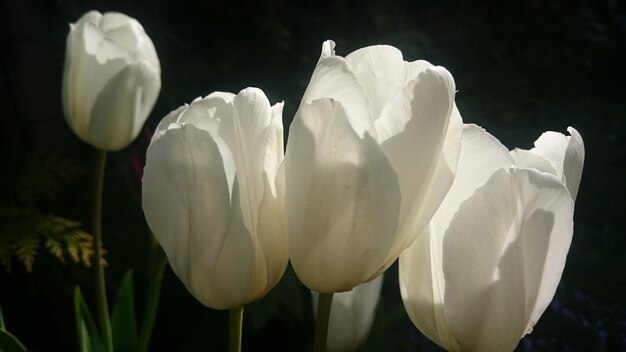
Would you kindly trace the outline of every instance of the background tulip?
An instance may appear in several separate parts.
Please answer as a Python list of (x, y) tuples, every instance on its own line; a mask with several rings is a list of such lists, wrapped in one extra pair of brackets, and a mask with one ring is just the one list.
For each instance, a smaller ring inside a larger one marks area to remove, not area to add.
[[(465, 125), (456, 178), (452, 187), (426, 229), (400, 257), (400, 285), (403, 302), (412, 321), (421, 332), (449, 351), (512, 351), (524, 335), (530, 332), (554, 296), (563, 270), (573, 231), (573, 199), (558, 175), (542, 172), (535, 168), (517, 168), (512, 154), (493, 137), (475, 125)], [(571, 168), (578, 168), (576, 174), (580, 175), (583, 162)], [(578, 136), (575, 143), (582, 148), (582, 140)]]
[(320, 292), (342, 292), (373, 279), (393, 263), (401, 251), (413, 242), (416, 235), (427, 223), (448, 190), (454, 178), (461, 136), (461, 119), (454, 105), (455, 88), (453, 78), (446, 70), (423, 61), (405, 62), (399, 50), (390, 46), (372, 46), (355, 51), (344, 58), (335, 55), (333, 41), (325, 41), (321, 55), (291, 126), (284, 166), (285, 176), (284, 200), (290, 259), (298, 278), (310, 289)]
[(160, 64), (153, 44), (139, 22), (123, 14), (111, 12), (103, 15), (96, 11), (90, 11), (70, 26), (67, 42), (63, 80), (63, 106), (66, 119), (73, 132), (83, 141), (100, 149), (109, 151), (120, 150), (132, 142), (137, 136), (154, 105), (160, 90)]
[(143, 178), (143, 207), (148, 223), (164, 250), (174, 271), (193, 295), (206, 306), (217, 309), (227, 309), (239, 306), (264, 296), (281, 278), (288, 260), (275, 184), (276, 173), (283, 157), (282, 102), (271, 107), (263, 91), (249, 87), (238, 94), (216, 92), (179, 108), (165, 117), (158, 126), (147, 152), (147, 160)]
[[(328, 331), (327, 348), (328, 352), (344, 352), (355, 351), (364, 345), (367, 339), (369, 331), (373, 322), (377, 305), (380, 297), (383, 281), (383, 274), (375, 279), (367, 283), (357, 286), (353, 290), (334, 294), (330, 316)], [(317, 302), (319, 293), (312, 291), (313, 305), (313, 311), (317, 312)]]

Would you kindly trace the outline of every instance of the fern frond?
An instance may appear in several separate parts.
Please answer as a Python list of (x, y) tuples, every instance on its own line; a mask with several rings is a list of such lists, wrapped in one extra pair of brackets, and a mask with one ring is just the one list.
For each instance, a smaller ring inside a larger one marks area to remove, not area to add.
[(15, 207), (0, 207), (0, 263), (8, 273), (16, 259), (23, 264), (27, 271), (31, 272), (36, 257), (42, 247), (55, 258), (65, 264), (68, 256), (72, 262), (90, 267), (93, 254), (93, 240), (92, 236), (80, 228), (80, 223), (75, 221), (49, 214), (43, 214), (32, 210)]

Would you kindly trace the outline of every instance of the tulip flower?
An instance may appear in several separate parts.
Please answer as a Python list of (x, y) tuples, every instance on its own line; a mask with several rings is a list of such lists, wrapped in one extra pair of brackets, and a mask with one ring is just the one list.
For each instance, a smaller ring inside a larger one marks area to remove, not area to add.
[(137, 20), (120, 13), (107, 13), (103, 15), (96, 11), (90, 11), (70, 26), (70, 32), (67, 39), (62, 95), (64, 113), (67, 121), (72, 130), (81, 140), (102, 150), (111, 151), (119, 150), (130, 144), (137, 136), (154, 105), (160, 90), (160, 64), (153, 43)]
[(454, 105), (455, 87), (453, 79), (447, 70), (424, 61), (405, 62), (400, 51), (390, 46), (372, 46), (355, 51), (344, 58), (334, 54), (334, 41), (325, 41), (321, 55), (290, 129), (284, 165), (285, 188), (283, 197), (290, 259), (296, 275), (309, 289), (324, 293), (347, 291), (376, 277), (392, 264), (403, 249), (409, 245), (428, 222), (453, 182), (460, 146), (462, 120)]
[[(334, 294), (330, 314), (328, 335), (326, 348), (330, 352), (344, 352), (355, 351), (362, 347), (366, 340), (375, 316), (375, 312), (380, 296), (383, 280), (383, 274), (375, 279), (367, 283), (357, 286), (353, 290)], [(318, 294), (312, 290), (313, 306), (314, 313), (317, 307)]]
[(282, 102), (272, 106), (262, 91), (255, 88), (247, 88), (236, 94), (217, 92), (196, 100), (170, 113), (159, 124), (148, 149), (143, 179), (142, 197), (143, 207), (148, 225), (165, 251), (173, 270), (193, 296), (206, 306), (216, 309), (232, 309), (263, 297), (282, 277), (288, 260), (287, 249), (283, 236), (282, 221), (275, 182), (278, 169), (283, 159)]
[[(549, 131), (536, 144), (532, 161), (543, 168), (526, 168), (531, 161), (516, 166), (515, 150), (512, 154), (496, 139), (475, 125), (465, 125), (462, 144), (455, 181), (428, 226), (400, 257), (399, 271), (401, 294), (405, 308), (416, 327), (429, 338), (449, 351), (512, 351), (524, 335), (530, 332), (553, 298), (563, 271), (573, 232), (573, 197), (577, 190), (583, 164), (584, 152), (583, 142), (578, 133), (571, 127), (572, 137), (554, 138), (557, 134)], [(563, 166), (565, 177), (556, 172), (557, 166), (544, 173), (547, 164)], [(574, 180), (575, 184), (563, 184), (564, 179)], [(554, 145), (543, 143), (548, 135)]]

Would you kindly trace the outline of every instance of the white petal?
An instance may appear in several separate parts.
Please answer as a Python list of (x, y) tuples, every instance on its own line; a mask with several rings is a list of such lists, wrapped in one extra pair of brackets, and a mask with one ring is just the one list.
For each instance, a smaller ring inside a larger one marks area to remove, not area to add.
[(561, 276), (572, 235), (573, 203), (564, 185), (553, 176), (530, 169), (511, 168), (498, 170), (491, 178), (460, 206), (445, 235), (443, 247), (443, 268), (445, 279), (445, 317), (449, 327), (464, 351), (508, 351), (513, 350), (526, 330), (543, 311), (553, 296)]
[(493, 173), (500, 169), (513, 165), (514, 161), (506, 148), (497, 139), (480, 127), (472, 124), (463, 124), (463, 134), (460, 153), (454, 181), (431, 222), (431, 226), (435, 226), (437, 231), (443, 234), (462, 202), (471, 196), (477, 188), (483, 185)]
[(520, 168), (530, 168), (535, 169), (539, 171), (551, 174), (556, 176), (557, 172), (552, 164), (546, 159), (538, 154), (534, 153), (533, 151), (516, 148), (510, 152), (515, 161), (515, 165)]
[(411, 319), (418, 329), (432, 340), (448, 350), (459, 350), (458, 344), (447, 327), (444, 315), (444, 303), (445, 285), (442, 264), (442, 251), (444, 234), (453, 216), (457, 211), (461, 203), (466, 199), (498, 169), (511, 165), (513, 161), (507, 149), (495, 138), (478, 126), (465, 124), (463, 128), (463, 135), (456, 176), (450, 189), (429, 224), (410, 247), (401, 254), (399, 263), (400, 285), (404, 304)]
[[(521, 160), (519, 166), (535, 168), (541, 171), (552, 173), (563, 180), (571, 194), (573, 200), (576, 199), (584, 162), (584, 143), (579, 133), (574, 128), (569, 127), (570, 137), (557, 132), (549, 131), (542, 134), (535, 142), (535, 147), (528, 152), (519, 150), (515, 151), (521, 156), (515, 158)], [(544, 166), (539, 159), (540, 157), (549, 162), (554, 171)], [(536, 154), (538, 158), (531, 158), (528, 153)]]
[(334, 41), (332, 40), (327, 40), (323, 42), (322, 46), (322, 50), (321, 54), (320, 59), (325, 58), (331, 56), (335, 56), (335, 51), (334, 49), (336, 45)]
[(350, 124), (360, 137), (369, 129), (373, 121), (367, 99), (355, 76), (351, 71), (343, 58), (335, 56), (320, 58), (305, 92), (302, 99), (301, 105), (310, 103), (318, 99), (331, 98), (339, 102), (343, 105), (346, 115)]
[(563, 162), (568, 142), (566, 136), (558, 132), (549, 131), (543, 133), (534, 143), (535, 147), (531, 149), (531, 152), (541, 156), (550, 162), (556, 171), (556, 175), (559, 179), (563, 177)]
[[(176, 270), (184, 274), (186, 253), (188, 249), (184, 244), (190, 239), (211, 241), (205, 256), (215, 262), (227, 228), (231, 194), (224, 166), (233, 164), (225, 163), (215, 140), (206, 132), (189, 124), (174, 126), (148, 148), (143, 180), (143, 205), (148, 223), (167, 253), (181, 253), (171, 256), (181, 262), (172, 263)], [(186, 241), (179, 240), (187, 237)]]
[(370, 110), (374, 119), (378, 118), (387, 102), (404, 87), (405, 80), (406, 64), (403, 59), (402, 54), (399, 50), (394, 47), (385, 45), (371, 46), (357, 50), (347, 55), (345, 59), (350, 69), (354, 74), (368, 99)]
[(404, 306), (413, 324), (426, 336), (431, 340), (448, 351), (459, 351), (460, 348), (447, 325), (444, 310), (444, 300), (445, 286), (441, 258), (443, 238), (443, 233), (430, 228), (432, 226), (427, 226), (408, 249), (402, 252), (399, 258), (399, 279), (401, 295)]
[(411, 62), (406, 63), (406, 72), (403, 86), (407, 85), (416, 78), (423, 72), (430, 68), (434, 66), (427, 61), (423, 60), (418, 60)]
[[(399, 233), (385, 263), (390, 264), (413, 240), (419, 231), (423, 229), (434, 213), (452, 183), (454, 170), (446, 170), (448, 175), (442, 172), (442, 179), (438, 180), (437, 189), (430, 190), (448, 131), (452, 131), (447, 148), (451, 151), (450, 167), (456, 167), (456, 158), (460, 145), (461, 131), (449, 128), (454, 102), (454, 82), (449, 73), (443, 68), (433, 68), (422, 73), (416, 80), (414, 86), (409, 86), (403, 93), (402, 99), (398, 98), (395, 104), (389, 104), (377, 124), (386, 122), (390, 125), (401, 121), (405, 121), (403, 130), (382, 142), (383, 151), (390, 161), (399, 178), (402, 200), (399, 216)], [(453, 125), (460, 122), (455, 117)], [(447, 166), (447, 160), (442, 162)]]
[(563, 170), (567, 188), (569, 190), (573, 200), (576, 200), (578, 190), (582, 174), (583, 164), (584, 166), (585, 150), (583, 140), (577, 130), (572, 127), (568, 127), (567, 131), (571, 134), (568, 138), (568, 144), (563, 164)]
[(172, 111), (161, 120), (157, 126), (150, 142), (153, 143), (167, 132), (171, 124), (176, 124), (180, 116), (180, 115), (190, 106), (186, 104)]
[[(282, 118), (282, 103), (272, 106), (272, 120), (264, 149), (263, 168), (263, 179), (264, 183), (263, 198), (259, 207), (258, 223), (256, 229), (257, 240), (264, 254), (264, 265), (267, 275), (266, 290), (271, 289), (282, 277), (288, 261), (288, 251), (283, 226), (282, 208), (279, 202), (276, 186), (278, 170), (284, 158), (284, 152)], [(284, 188), (284, 184), (279, 186)]]
[[(259, 287), (256, 282), (267, 282), (265, 267), (261, 265), (264, 261), (263, 255), (258, 244), (254, 242), (252, 236), (244, 226), (239, 204), (239, 189), (236, 182), (233, 189), (233, 200), (230, 210), (230, 215), (227, 233), (214, 266), (206, 261), (195, 263), (191, 271), (191, 279), (185, 283), (190, 292), (206, 306), (216, 309), (231, 309), (253, 301), (263, 296), (268, 291), (263, 287)], [(207, 256), (207, 247), (198, 246), (191, 249), (202, 259)]]
[[(241, 195), (241, 205), (244, 222), (246, 226), (251, 232), (256, 233), (259, 207), (263, 197), (264, 182), (263, 169), (264, 158), (266, 151), (268, 135), (270, 131), (269, 125), (272, 117), (271, 107), (267, 98), (261, 90), (256, 88), (247, 88), (238, 93), (233, 102), (234, 110), (233, 121), (233, 133), (232, 142), (229, 146), (235, 162)], [(271, 152), (276, 154), (275, 150)]]
[(196, 98), (183, 113), (177, 119), (177, 123), (190, 123), (199, 128), (207, 131), (214, 135), (218, 135), (230, 146), (235, 144), (233, 127), (234, 111), (233, 103), (235, 95), (231, 93), (221, 92), (214, 92), (203, 98)]
[(133, 64), (125, 68), (107, 81), (95, 100), (90, 114), (91, 118), (88, 128), (89, 143), (103, 150), (119, 150), (125, 147), (135, 139), (153, 107), (160, 89), (160, 77), (154, 74), (149, 67), (139, 64)]
[(349, 124), (341, 103), (328, 99), (322, 99), (301, 106), (290, 128), (290, 135), (285, 158), (285, 206), (289, 251), (293, 267), (300, 280), (309, 288), (319, 292), (337, 292), (349, 290), (368, 279), (379, 270), (394, 239), (400, 196), (396, 175), (376, 142), (367, 133), (363, 139), (358, 136)]
[(84, 92), (79, 89), (80, 81), (82, 70), (85, 50), (85, 42), (82, 38), (85, 25), (88, 23), (98, 23), (102, 15), (96, 11), (90, 11), (84, 15), (75, 23), (70, 25), (70, 31), (67, 37), (63, 81), (62, 98), (64, 113), (68, 123), (74, 132), (81, 137), (84, 133), (84, 126), (87, 122), (85, 119), (86, 115), (81, 115), (80, 104), (86, 103), (78, 97)]
[(132, 53), (137, 49), (139, 42), (141, 36), (145, 35), (141, 26), (137, 21), (123, 14), (114, 12), (109, 12), (104, 14), (100, 23), (100, 27), (107, 37), (113, 40), (114, 42), (119, 44), (129, 52)]
[[(92, 11), (85, 15), (72, 27), (68, 38), (63, 92), (64, 110), (71, 128), (83, 141), (93, 144), (90, 139), (89, 130), (92, 109), (98, 96), (110, 79), (120, 73), (129, 63), (128, 58), (119, 57), (100, 62), (97, 57), (99, 48), (102, 43), (106, 42), (104, 36), (99, 27), (102, 15)], [(124, 52), (119, 55), (126, 55)]]

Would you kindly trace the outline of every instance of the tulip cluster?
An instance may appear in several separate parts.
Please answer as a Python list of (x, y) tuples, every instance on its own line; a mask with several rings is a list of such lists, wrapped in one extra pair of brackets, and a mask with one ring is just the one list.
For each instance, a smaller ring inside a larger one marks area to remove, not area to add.
[[(383, 273), (399, 257), (400, 287), (403, 303), (413, 323), (428, 337), (449, 351), (511, 351), (532, 329), (552, 299), (562, 274), (573, 233), (573, 212), (584, 160), (584, 144), (576, 129), (568, 128), (570, 136), (546, 131), (530, 150), (508, 150), (495, 138), (475, 125), (464, 124), (455, 104), (455, 82), (447, 70), (424, 61), (405, 62), (400, 51), (392, 46), (370, 46), (341, 57), (335, 54), (335, 42), (328, 40), (322, 44), (322, 51), (289, 130), (286, 152), (283, 145), (282, 102), (272, 106), (262, 90), (248, 87), (237, 94), (216, 92), (170, 112), (158, 125), (147, 152), (142, 189), (142, 204), (148, 225), (162, 246), (176, 275), (199, 302), (216, 309), (237, 309), (262, 297), (280, 281), (289, 260), (302, 284), (325, 296), (330, 315), (329, 351), (355, 350), (363, 345), (380, 295)], [(153, 107), (160, 88), (160, 64), (151, 40), (137, 21), (121, 14), (90, 12), (70, 27), (63, 84), (63, 105), (67, 122), (80, 139), (102, 150), (119, 150), (133, 141)]]

